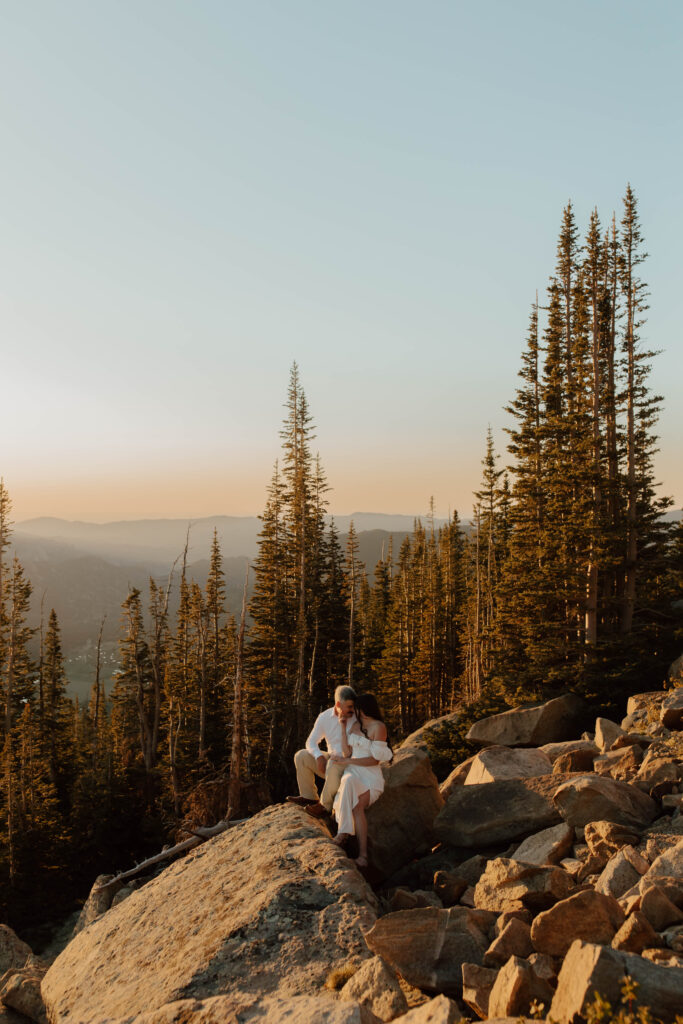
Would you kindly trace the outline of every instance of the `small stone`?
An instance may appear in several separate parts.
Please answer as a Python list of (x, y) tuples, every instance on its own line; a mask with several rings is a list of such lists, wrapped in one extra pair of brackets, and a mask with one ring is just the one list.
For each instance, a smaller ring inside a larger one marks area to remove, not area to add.
[(514, 852), (513, 856), (515, 860), (541, 865), (550, 864), (557, 864), (570, 850), (573, 844), (574, 830), (564, 822), (534, 834), (526, 839)]
[(471, 963), (464, 963), (462, 967), (462, 981), (463, 987), (462, 1000), (482, 1019), (488, 1018), (489, 998), (498, 973), (498, 969), (492, 969)]
[(489, 1019), (529, 1013), (531, 1003), (535, 1000), (549, 1005), (553, 995), (552, 988), (544, 981), (536, 976), (532, 967), (523, 959), (513, 955), (499, 972), (489, 998)]
[(456, 873), (444, 871), (437, 871), (434, 876), (433, 885), (434, 891), (444, 907), (448, 907), (456, 905), (467, 888), (467, 881)]
[(368, 960), (364, 961), (356, 972), (343, 987), (340, 992), (340, 999), (354, 1001), (367, 1008), (382, 1021), (390, 1021), (408, 1010), (408, 1004), (394, 972), (387, 965), (381, 957), (376, 956)]
[(484, 965), (490, 967), (501, 966), (507, 962), (511, 956), (526, 958), (533, 952), (534, 947), (531, 940), (530, 925), (516, 918), (512, 918), (494, 940), (484, 955)]
[(640, 833), (632, 828), (611, 821), (601, 820), (594, 820), (585, 825), (585, 839), (591, 853), (597, 856), (606, 858), (604, 863), (623, 847), (628, 845), (632, 846), (638, 844), (640, 840)]
[(595, 886), (597, 892), (616, 898), (620, 897), (639, 882), (640, 875), (621, 850), (612, 857), (602, 872)]
[(598, 717), (595, 724), (595, 743), (602, 752), (608, 751), (615, 740), (625, 732), (619, 725), (606, 718)]

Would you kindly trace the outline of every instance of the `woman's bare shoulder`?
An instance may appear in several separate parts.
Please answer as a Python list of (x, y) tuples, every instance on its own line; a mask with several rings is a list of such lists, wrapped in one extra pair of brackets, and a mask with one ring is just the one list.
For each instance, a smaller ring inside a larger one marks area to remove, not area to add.
[(380, 741), (385, 741), (387, 736), (387, 730), (383, 722), (374, 721), (373, 722), (368, 730), (369, 737), (373, 740)]

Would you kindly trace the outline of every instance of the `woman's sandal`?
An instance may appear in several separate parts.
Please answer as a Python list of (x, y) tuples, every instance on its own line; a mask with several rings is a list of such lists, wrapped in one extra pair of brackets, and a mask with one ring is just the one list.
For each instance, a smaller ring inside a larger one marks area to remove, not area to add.
[(336, 845), (343, 847), (347, 841), (347, 840), (351, 838), (351, 834), (342, 833), (338, 833), (331, 841)]

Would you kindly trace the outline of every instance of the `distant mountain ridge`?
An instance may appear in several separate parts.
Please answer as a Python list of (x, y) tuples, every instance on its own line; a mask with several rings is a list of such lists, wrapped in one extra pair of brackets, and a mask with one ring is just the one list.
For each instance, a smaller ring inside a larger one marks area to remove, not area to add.
[[(24, 521), (15, 525), (16, 539), (40, 539), (69, 545), (83, 553), (93, 554), (117, 564), (137, 564), (142, 561), (166, 569), (182, 554), (189, 528), (188, 556), (190, 560), (205, 557), (216, 529), (224, 557), (244, 557), (252, 559), (256, 556), (261, 522), (259, 517), (212, 516), (193, 520), (179, 519), (151, 519), (115, 521), (101, 524), (44, 517)], [(407, 515), (375, 513), (355, 513), (351, 515), (331, 516), (340, 534), (347, 534), (352, 520), (357, 533), (380, 530), (389, 533), (407, 533), (412, 531), (416, 517)], [(442, 525), (447, 520), (434, 518), (435, 527)]]

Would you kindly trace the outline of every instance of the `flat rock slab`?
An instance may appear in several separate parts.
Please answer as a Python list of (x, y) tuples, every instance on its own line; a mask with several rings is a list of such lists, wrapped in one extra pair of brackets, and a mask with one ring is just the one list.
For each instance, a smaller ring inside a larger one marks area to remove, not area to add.
[(622, 981), (627, 974), (638, 983), (638, 1004), (650, 1008), (653, 1017), (667, 1024), (672, 1024), (683, 1003), (683, 968), (657, 965), (637, 955), (614, 950), (607, 947), (577, 940), (570, 947), (559, 975), (557, 988), (548, 1015), (559, 1024), (569, 1024), (586, 1018), (581, 1016), (584, 1006), (598, 993), (615, 1007), (620, 1006)]
[(627, 783), (592, 774), (571, 777), (559, 787), (554, 796), (554, 803), (563, 818), (569, 825), (582, 827), (594, 821), (604, 820), (619, 824), (640, 828), (651, 822), (657, 814), (657, 804), (642, 791)]
[(550, 759), (554, 763), (558, 757), (569, 754), (580, 752), (597, 756), (599, 752), (597, 745), (594, 742), (586, 740), (569, 740), (565, 741), (543, 744), (540, 748)]
[(386, 787), (380, 798), (367, 810), (369, 863), (378, 878), (386, 879), (410, 861), (418, 853), (431, 848), (434, 819), (445, 803), (439, 791), (439, 785), (426, 752), (416, 747), (403, 747), (396, 752), (393, 762), (382, 767)]
[(548, 743), (571, 739), (583, 709), (583, 703), (577, 696), (571, 694), (556, 698), (545, 703), (526, 708), (516, 708), (481, 720), (472, 726), (467, 735), (467, 740), (485, 745), (499, 744), (511, 747), (528, 746), (540, 746)]
[(445, 805), (434, 821), (434, 832), (437, 839), (453, 846), (480, 848), (523, 838), (530, 834), (561, 823), (562, 816), (552, 800), (556, 791), (570, 776), (548, 774), (532, 778), (507, 780), (472, 786), (461, 786), (451, 792)]
[(572, 848), (574, 839), (574, 829), (563, 821), (561, 824), (546, 829), (527, 838), (514, 852), (513, 856), (515, 860), (541, 865), (546, 864), (557, 864), (567, 855)]
[(507, 779), (542, 776), (552, 772), (552, 763), (549, 757), (542, 751), (535, 748), (513, 748), (495, 745), (484, 749), (474, 757), (464, 785), (482, 784)]
[(387, 914), (379, 919), (365, 937), (368, 947), (392, 965), (408, 983), (426, 991), (441, 992), (451, 996), (460, 996), (462, 992), (462, 964), (467, 963), (481, 964), (488, 944), (486, 932), (491, 916), (461, 907), (447, 909), (426, 908)]
[(243, 824), (211, 840), (171, 866), (78, 934), (54, 962), (43, 980), (42, 991), (51, 1024), (77, 1021), (81, 1024), (100, 1024), (103, 1020), (131, 1019), (179, 1000), (229, 995), (235, 1005), (247, 1007), (270, 994), (285, 996), (318, 994), (330, 969), (348, 956), (367, 957), (363, 931), (375, 923), (376, 899), (357, 869), (302, 810), (289, 804), (270, 807)]
[(321, 996), (269, 997), (245, 1010), (229, 996), (219, 996), (201, 1000), (179, 1000), (158, 1009), (138, 1015), (134, 1018), (128, 1017), (115, 1022), (109, 1019), (104, 1024), (253, 1024), (310, 1024), (314, 1021), (318, 1024), (379, 1024), (378, 1019), (367, 1008), (347, 1002), (341, 1003), (326, 994)]

